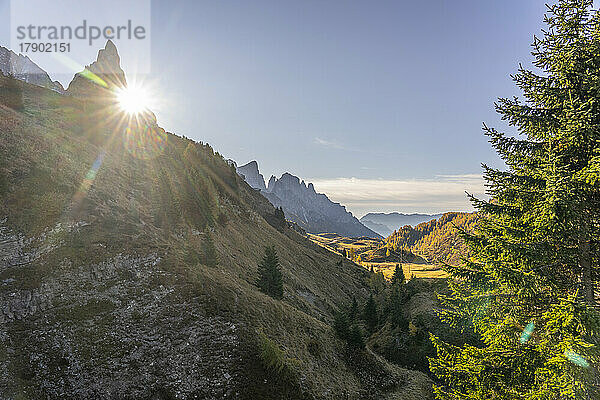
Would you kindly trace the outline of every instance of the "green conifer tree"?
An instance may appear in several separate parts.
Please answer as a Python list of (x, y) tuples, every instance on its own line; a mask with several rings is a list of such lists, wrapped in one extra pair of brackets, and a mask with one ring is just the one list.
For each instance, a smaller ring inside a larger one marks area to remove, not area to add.
[(398, 264), (396, 264), (396, 265), (393, 276), (392, 277), (392, 284), (404, 284), (405, 282), (405, 278), (402, 267)]
[(432, 335), (438, 358), (430, 359), (430, 370), (443, 382), (434, 388), (438, 399), (598, 399), (598, 358), (599, 318), (595, 309), (594, 288), (597, 282), (600, 238), (600, 104), (597, 87), (600, 80), (600, 15), (596, 10), (591, 14), (592, 0), (562, 0), (550, 7), (545, 20), (548, 26), (542, 37), (534, 39), (533, 52), (538, 73), (521, 67), (513, 79), (524, 94), (524, 102), (517, 98), (500, 99), (496, 107), (502, 118), (519, 131), (520, 138), (505, 135), (484, 126), (491, 143), (506, 163), (508, 170), (502, 171), (483, 166), (491, 201), (473, 200), (482, 217), (476, 235), (465, 236), (474, 257), (462, 266), (448, 268), (451, 293), (441, 298), (446, 309), (442, 317), (457, 327), (472, 328), (482, 341), (480, 346), (453, 346)]
[(369, 328), (372, 333), (377, 326), (379, 321), (378, 318), (378, 314), (377, 305), (372, 294), (371, 294), (365, 305), (363, 312), (363, 318)]
[(365, 348), (365, 342), (362, 333), (360, 329), (357, 325), (352, 325), (350, 328), (347, 341), (349, 346), (354, 349), (361, 349)]
[(350, 325), (348, 316), (345, 313), (337, 311), (334, 316), (334, 322), (333, 327), (336, 334), (339, 338), (344, 340), (348, 340), (349, 336), (350, 329)]
[(275, 248), (270, 246), (267, 246), (262, 260), (258, 269), (259, 277), (256, 285), (266, 294), (276, 299), (281, 299), (283, 296), (283, 281), (278, 258)]
[(398, 327), (404, 331), (408, 330), (408, 321), (404, 315), (404, 288), (397, 285), (394, 285), (391, 289), (384, 311), (385, 314), (392, 327)]

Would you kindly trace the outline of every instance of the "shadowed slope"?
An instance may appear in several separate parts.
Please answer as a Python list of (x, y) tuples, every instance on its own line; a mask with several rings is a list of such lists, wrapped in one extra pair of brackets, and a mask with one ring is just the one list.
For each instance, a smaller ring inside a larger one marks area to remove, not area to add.
[[(84, 107), (81, 100), (26, 85), (24, 91), (25, 110), (20, 113), (0, 108), (0, 334), (0, 397), (43, 398), (126, 398), (296, 398), (357, 398), (373, 393), (390, 398), (407, 398), (405, 394), (428, 386), (424, 376), (380, 363), (378, 367), (392, 384), (381, 393), (346, 365), (342, 344), (333, 335), (328, 325), (334, 310), (354, 297), (364, 298), (367, 294), (365, 271), (348, 263), (338, 266), (338, 259), (276, 222), (275, 208), (265, 199), (245, 184), (230, 165), (207, 145), (183, 139), (118, 112), (111, 103)], [(284, 300), (278, 302), (259, 292), (255, 286), (257, 265), (265, 244), (274, 245), (280, 257), (284, 281)], [(212, 269), (201, 264), (205, 233), (212, 232), (220, 264)], [(284, 351), (275, 373), (261, 348), (270, 341)]]

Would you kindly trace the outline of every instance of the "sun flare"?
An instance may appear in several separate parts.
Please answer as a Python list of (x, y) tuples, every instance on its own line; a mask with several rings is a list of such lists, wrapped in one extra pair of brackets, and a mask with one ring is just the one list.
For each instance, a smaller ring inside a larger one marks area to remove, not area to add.
[(137, 86), (129, 86), (119, 90), (116, 94), (119, 107), (128, 114), (138, 114), (149, 109), (150, 98), (149, 94), (144, 88)]

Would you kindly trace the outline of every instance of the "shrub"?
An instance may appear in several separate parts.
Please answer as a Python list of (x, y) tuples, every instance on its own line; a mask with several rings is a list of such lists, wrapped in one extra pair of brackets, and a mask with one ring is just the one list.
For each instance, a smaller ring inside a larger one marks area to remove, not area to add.
[(340, 339), (347, 340), (349, 337), (350, 331), (350, 327), (349, 320), (345, 313), (340, 312), (336, 312), (334, 319), (333, 328), (336, 334)]
[(277, 373), (277, 374), (281, 374), (286, 368), (286, 360), (284, 351), (279, 348), (277, 344), (268, 338), (264, 333), (260, 332), (259, 334), (259, 338), (261, 349), (260, 353), (261, 359), (265, 367)]

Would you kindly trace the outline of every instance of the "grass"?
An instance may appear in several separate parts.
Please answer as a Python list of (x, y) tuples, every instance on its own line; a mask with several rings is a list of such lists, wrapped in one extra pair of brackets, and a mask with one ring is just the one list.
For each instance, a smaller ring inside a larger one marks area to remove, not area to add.
[[(269, 337), (270, 348), (284, 351), (289, 376), (302, 377), (301, 398), (328, 391), (330, 398), (344, 398), (346, 393), (358, 393), (363, 385), (356, 371), (350, 371), (344, 361), (343, 346), (329, 327), (334, 311), (350, 303), (354, 295), (362, 304), (368, 294), (368, 272), (347, 259), (339, 266), (339, 256), (289, 230), (281, 232), (267, 223), (265, 216), (274, 215), (274, 208), (260, 195), (246, 185), (226, 162), (208, 146), (166, 133), (166, 144), (154, 157), (140, 158), (124, 146), (123, 131), (102, 124), (106, 115), (84, 113), (77, 100), (25, 85), (25, 111), (18, 113), (0, 107), (0, 153), (3, 163), (0, 169), (4, 187), (0, 201), (0, 217), (7, 215), (10, 228), (28, 238), (38, 237), (57, 225), (84, 221), (89, 224), (74, 233), (63, 233), (60, 238), (62, 244), (30, 264), (5, 270), (0, 276), (4, 280), (16, 277), (14, 285), (0, 287), (0, 295), (49, 286), (58, 300), (65, 293), (86, 299), (85, 304), (49, 310), (44, 319), (32, 317), (25, 336), (16, 324), (6, 324), (6, 339), (0, 345), (23, 344), (22, 349), (9, 361), (16, 363), (29, 360), (32, 354), (51, 355), (62, 349), (53, 348), (51, 342), (63, 332), (69, 332), (69, 345), (83, 354), (81, 367), (93, 375), (97, 371), (90, 354), (100, 353), (103, 359), (118, 361), (126, 347), (116, 339), (98, 342), (97, 334), (113, 331), (111, 327), (122, 308), (135, 302), (142, 311), (155, 290), (168, 289), (170, 294), (161, 301), (159, 310), (165, 313), (182, 305), (189, 308), (172, 316), (177, 325), (158, 319), (151, 324), (165, 338), (174, 330), (194, 328), (204, 315), (242, 326), (240, 340), (243, 346), (255, 347), (245, 359), (249, 366), (261, 362), (257, 332), (262, 331)], [(89, 273), (92, 265), (112, 259), (118, 254), (143, 256), (157, 253), (163, 261), (155, 266), (147, 266), (140, 277), (117, 274), (99, 285)], [(279, 302), (259, 292), (256, 286), (257, 266), (265, 245), (276, 246), (284, 278), (284, 300)], [(211, 231), (220, 265), (210, 269), (199, 263), (203, 236)], [(125, 319), (135, 339), (137, 324), (148, 323), (146, 314), (130, 312)], [(340, 240), (344, 248), (364, 249), (377, 245), (375, 240), (361, 239), (357, 241)], [(250, 380), (257, 393), (270, 393), (263, 399), (277, 398), (277, 391), (264, 389), (263, 380)], [(60, 370), (36, 371), (56, 381), (63, 379)], [(91, 169), (102, 152), (106, 154), (96, 173), (89, 175)], [(25, 384), (41, 390), (35, 380)], [(93, 323), (95, 334), (84, 328)], [(46, 334), (34, 340), (33, 332)], [(256, 376), (268, 376), (262, 370)]]
[[(357, 255), (364, 255), (378, 248), (383, 244), (383, 240), (364, 238), (357, 239), (344, 237), (336, 234), (313, 234), (307, 233), (308, 238), (316, 244), (325, 249), (338, 255), (342, 254), (343, 249), (348, 250), (353, 249)], [(447, 278), (447, 273), (438, 265), (423, 263), (410, 263), (402, 262), (403, 271), (407, 280), (413, 278)], [(375, 262), (361, 261), (360, 265), (368, 270), (373, 266), (374, 272), (382, 272), (386, 279), (391, 280), (396, 265), (401, 263), (397, 261), (389, 262)]]
[[(445, 278), (449, 275), (439, 266), (431, 264), (425, 264), (403, 263), (402, 266), (404, 274), (407, 280), (414, 278)], [(369, 270), (372, 265), (375, 272), (382, 272), (386, 278), (386, 279), (391, 280), (397, 263), (372, 263), (366, 262), (361, 264)]]

